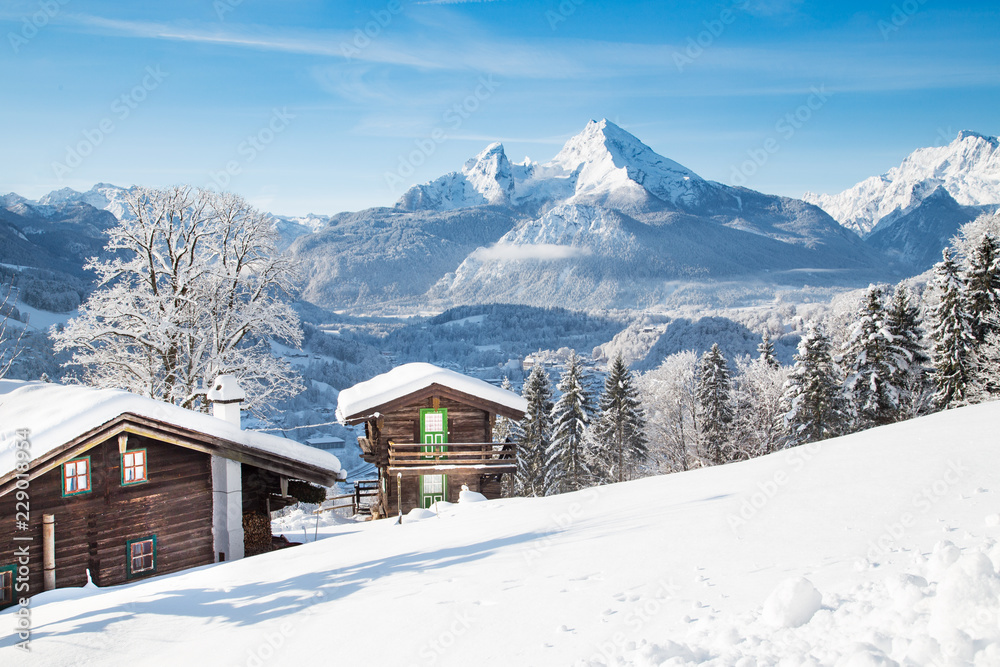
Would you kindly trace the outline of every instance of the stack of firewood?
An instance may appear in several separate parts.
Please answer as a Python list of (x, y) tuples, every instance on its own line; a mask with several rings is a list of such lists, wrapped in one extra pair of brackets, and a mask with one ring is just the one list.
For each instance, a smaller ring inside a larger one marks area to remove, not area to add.
[(270, 516), (264, 512), (248, 512), (243, 514), (243, 520), (245, 555), (250, 556), (272, 551), (272, 538)]

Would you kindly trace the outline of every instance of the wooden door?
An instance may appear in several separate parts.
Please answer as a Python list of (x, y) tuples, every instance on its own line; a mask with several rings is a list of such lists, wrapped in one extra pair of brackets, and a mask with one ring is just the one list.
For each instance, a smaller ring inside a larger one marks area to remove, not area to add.
[[(421, 409), (420, 414), (420, 425), (421, 451), (439, 453), (447, 451), (448, 418), (446, 409)], [(447, 474), (431, 474), (420, 476), (420, 507), (427, 509), (435, 502), (447, 500)]]

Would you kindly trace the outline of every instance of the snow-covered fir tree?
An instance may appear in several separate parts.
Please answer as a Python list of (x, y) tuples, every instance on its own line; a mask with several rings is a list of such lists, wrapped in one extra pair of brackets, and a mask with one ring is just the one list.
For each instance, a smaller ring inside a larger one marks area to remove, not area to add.
[(919, 307), (912, 302), (909, 291), (904, 284), (896, 285), (891, 303), (886, 313), (886, 327), (901, 357), (900, 362), (894, 370), (892, 384), (901, 390), (899, 401), (899, 419), (909, 419), (924, 413), (929, 409), (931, 396), (927, 379), (928, 366), (930, 359), (924, 347), (925, 332), (922, 327)]
[(903, 350), (898, 347), (888, 325), (884, 301), (885, 287), (872, 285), (868, 290), (855, 316), (855, 324), (842, 349), (843, 364), (847, 370), (843, 389), (852, 404), (855, 421), (854, 431), (897, 421), (900, 408), (900, 396), (904, 389), (894, 381), (901, 376), (908, 364)]
[(520, 496), (545, 496), (545, 472), (546, 454), (551, 443), (551, 415), (553, 407), (553, 394), (549, 375), (542, 364), (536, 364), (524, 384), (523, 396), (527, 402), (527, 411), (520, 424), (521, 438), (517, 453), (517, 468), (514, 480), (514, 494)]
[(699, 411), (699, 435), (704, 459), (713, 464), (723, 464), (730, 456), (726, 446), (733, 415), (733, 408), (731, 402), (731, 384), (727, 361), (716, 343), (712, 348), (703, 354), (699, 367), (699, 379), (697, 392)]
[(741, 460), (765, 455), (780, 449), (783, 443), (784, 433), (781, 417), (783, 413), (781, 400), (784, 384), (788, 377), (789, 367), (773, 366), (764, 356), (752, 358), (748, 357), (737, 358), (732, 397), (734, 415), (729, 437), (730, 459)]
[(991, 396), (1000, 392), (1000, 385), (990, 378), (995, 370), (995, 362), (991, 343), (994, 337), (1000, 333), (1000, 252), (996, 241), (992, 235), (984, 234), (968, 260), (968, 268), (966, 272), (967, 300), (972, 322), (977, 362), (975, 383), (977, 400), (988, 400)]
[[(494, 422), (492, 437), (494, 443), (519, 443), (523, 435), (520, 422), (497, 414)], [(501, 496), (506, 497), (515, 496), (515, 474), (504, 474), (501, 479)], [(504, 376), (501, 386), (505, 390), (513, 392), (514, 388), (508, 377)], [(510, 444), (494, 444), (494, 450), (501, 450)]]
[[(517, 442), (521, 434), (520, 429), (520, 423), (515, 420), (505, 417), (501, 415), (497, 415), (494, 421), (494, 425), (492, 431), (493, 442), (498, 443), (513, 442)], [(501, 384), (501, 388), (507, 391), (514, 392), (513, 385), (507, 376), (504, 376)]]
[(973, 324), (965, 295), (965, 284), (953, 255), (949, 249), (944, 249), (942, 261), (935, 265), (932, 287), (939, 299), (933, 310), (933, 327), (930, 333), (933, 344), (933, 354), (934, 378), (936, 390), (934, 398), (940, 407), (946, 409), (967, 403), (974, 378), (974, 371), (976, 363)]
[(600, 415), (593, 428), (593, 444), (591, 468), (596, 478), (606, 481), (622, 481), (631, 478), (633, 471), (648, 458), (648, 448), (645, 433), (645, 416), (632, 375), (619, 352), (612, 362), (599, 403)]
[(1000, 311), (1000, 254), (995, 240), (990, 234), (984, 234), (969, 258), (965, 278), (968, 311), (972, 322), (972, 332), (978, 346), (984, 342), (988, 334), (997, 332), (997, 315)]
[(585, 487), (591, 480), (591, 473), (587, 464), (585, 451), (586, 433), (593, 410), (592, 400), (586, 386), (583, 369), (574, 350), (570, 356), (557, 388), (561, 394), (552, 412), (552, 441), (547, 452), (545, 486), (547, 495), (575, 491)]
[(762, 340), (757, 349), (760, 359), (769, 366), (775, 369), (779, 368), (780, 364), (776, 358), (774, 346), (770, 338), (769, 332), (765, 331), (762, 336)]
[(826, 439), (841, 434), (847, 417), (842, 398), (840, 377), (831, 355), (831, 343), (821, 325), (810, 321), (799, 344), (794, 364), (784, 388), (782, 403), (788, 445), (794, 445)]

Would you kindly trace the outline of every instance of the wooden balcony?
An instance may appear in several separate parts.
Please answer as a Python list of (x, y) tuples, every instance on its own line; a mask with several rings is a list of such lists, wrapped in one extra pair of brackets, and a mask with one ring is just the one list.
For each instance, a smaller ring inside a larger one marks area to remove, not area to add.
[(429, 446), (415, 443), (390, 443), (388, 474), (393, 475), (399, 473), (408, 474), (430, 474), (456, 472), (479, 472), (485, 475), (512, 473), (516, 471), (516, 462), (515, 443), (449, 443), (444, 446), (447, 451), (423, 451)]

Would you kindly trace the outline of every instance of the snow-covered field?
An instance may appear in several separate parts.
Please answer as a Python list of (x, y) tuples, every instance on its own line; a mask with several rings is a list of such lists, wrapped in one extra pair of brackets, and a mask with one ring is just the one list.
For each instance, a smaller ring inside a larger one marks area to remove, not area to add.
[[(499, 665), (646, 665), (706, 663), (720, 665), (1000, 665), (1000, 441), (1000, 402), (947, 412), (734, 465), (620, 484), (557, 497), (456, 504), (422, 520), (320, 526), (318, 541), (279, 552), (110, 589), (59, 590), (36, 598), (32, 607), (33, 636), (30, 656), (15, 649), (12, 634), (0, 640), (1, 665)], [(8, 633), (15, 622), (9, 610), (0, 615), (0, 627)]]

